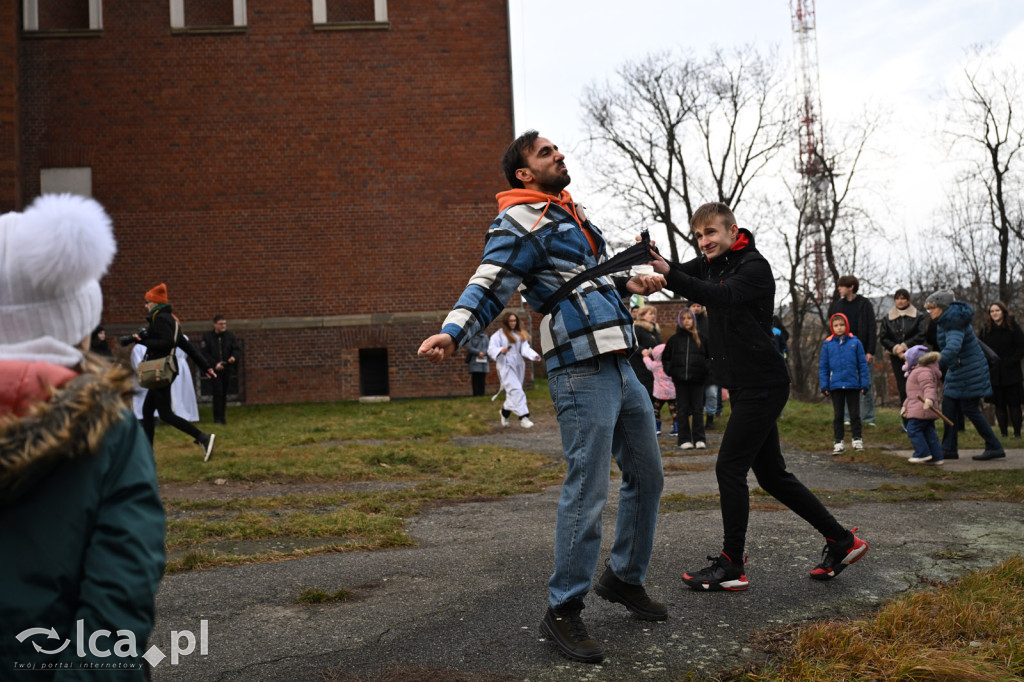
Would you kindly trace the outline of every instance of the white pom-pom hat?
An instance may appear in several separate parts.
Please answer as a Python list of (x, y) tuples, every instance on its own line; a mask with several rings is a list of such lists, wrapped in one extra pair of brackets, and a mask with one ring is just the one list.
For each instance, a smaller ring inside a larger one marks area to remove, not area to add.
[(95, 200), (68, 194), (41, 196), (22, 213), (0, 214), (0, 345), (11, 345), (49, 337), (70, 345), (78, 344), (99, 325), (102, 312), (102, 296), (99, 280), (106, 272), (117, 251), (110, 218)]

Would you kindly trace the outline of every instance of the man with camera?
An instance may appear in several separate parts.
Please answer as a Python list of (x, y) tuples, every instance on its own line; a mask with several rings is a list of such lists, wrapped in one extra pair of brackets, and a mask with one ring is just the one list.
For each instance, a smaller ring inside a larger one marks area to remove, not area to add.
[[(172, 354), (176, 347), (182, 348), (210, 379), (218, 375), (207, 361), (182, 334), (178, 320), (173, 314), (168, 298), (166, 285), (162, 283), (145, 293), (145, 302), (149, 326), (133, 336), (134, 340), (148, 348), (144, 360), (156, 360)], [(172, 411), (171, 385), (149, 389), (142, 407), (142, 426), (151, 445), (154, 439), (155, 425), (154, 411), (158, 411), (162, 421), (193, 437), (196, 443), (202, 447), (204, 452), (204, 461), (208, 461), (212, 453), (216, 434), (206, 434)]]

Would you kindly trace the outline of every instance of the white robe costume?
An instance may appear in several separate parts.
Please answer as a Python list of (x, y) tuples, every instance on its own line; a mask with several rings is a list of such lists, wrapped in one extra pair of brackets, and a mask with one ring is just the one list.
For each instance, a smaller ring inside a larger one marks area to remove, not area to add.
[[(175, 354), (179, 369), (179, 373), (171, 386), (172, 408), (175, 414), (191, 422), (200, 422), (193, 379), (187, 360), (186, 353), (179, 348), (175, 348)], [(148, 390), (139, 386), (136, 375), (135, 390), (133, 397), (133, 411), (138, 419), (142, 420), (142, 406)], [(135, 344), (131, 354), (131, 363), (133, 370), (136, 370), (144, 355), (147, 348), (141, 344)], [(159, 416), (159, 412), (155, 411), (155, 415)]]
[[(538, 361), (542, 357), (532, 349), (528, 342), (521, 340), (511, 344), (503, 329), (499, 329), (490, 338), (488, 349), (488, 354), (496, 363), (498, 374), (506, 394), (503, 409), (519, 417), (529, 414), (526, 397), (522, 387), (525, 375), (525, 360)], [(508, 348), (507, 354), (501, 352), (504, 347)]]

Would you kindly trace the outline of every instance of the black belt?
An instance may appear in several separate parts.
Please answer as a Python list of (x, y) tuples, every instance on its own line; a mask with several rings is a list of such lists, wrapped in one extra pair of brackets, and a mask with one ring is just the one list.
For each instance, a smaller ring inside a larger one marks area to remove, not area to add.
[(554, 293), (536, 312), (545, 315), (549, 314), (557, 304), (569, 296), (571, 292), (585, 282), (612, 273), (627, 270), (635, 265), (648, 263), (652, 258), (650, 252), (658, 253), (657, 248), (651, 246), (648, 230), (642, 230), (641, 235), (641, 241), (635, 244), (604, 262), (582, 272), (573, 277), (562, 285)]

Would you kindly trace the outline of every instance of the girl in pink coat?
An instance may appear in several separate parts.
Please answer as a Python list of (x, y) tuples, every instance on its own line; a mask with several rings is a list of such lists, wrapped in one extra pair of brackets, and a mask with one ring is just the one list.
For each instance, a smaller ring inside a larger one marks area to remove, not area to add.
[(941, 376), (938, 361), (941, 355), (936, 352), (928, 352), (927, 346), (917, 345), (905, 351), (906, 363), (903, 367), (907, 380), (906, 388), (907, 396), (900, 414), (907, 419), (907, 433), (914, 447), (914, 454), (908, 461), (915, 464), (926, 463), (933, 465), (943, 465), (943, 455), (940, 441), (935, 428), (935, 420), (939, 417), (931, 408), (940, 403), (938, 388)]
[(661, 434), (661, 410), (664, 404), (668, 403), (670, 416), (673, 424), (672, 435), (677, 435), (677, 414), (675, 386), (671, 378), (664, 371), (662, 360), (665, 344), (661, 343), (650, 349), (642, 350), (644, 364), (652, 373), (654, 378), (652, 400), (655, 413), (657, 434)]

